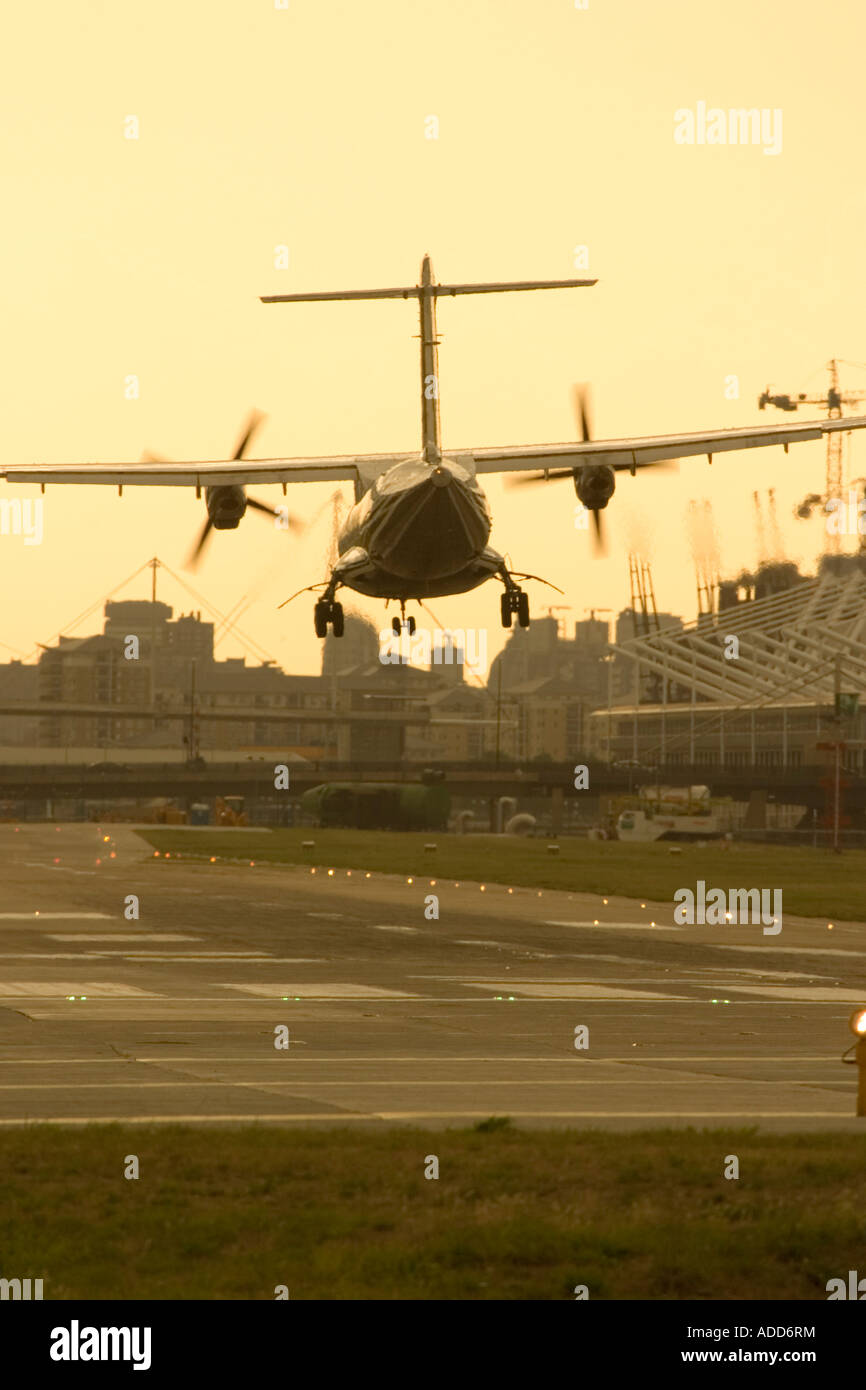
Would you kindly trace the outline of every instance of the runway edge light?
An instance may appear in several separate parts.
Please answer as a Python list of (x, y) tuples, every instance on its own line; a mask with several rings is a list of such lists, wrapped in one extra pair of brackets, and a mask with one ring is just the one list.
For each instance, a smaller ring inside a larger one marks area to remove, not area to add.
[[(856, 1115), (860, 1117), (866, 1117), (866, 1007), (862, 1006), (852, 1012), (849, 1018), (849, 1027), (857, 1040), (853, 1048), (855, 1054), (854, 1061), (858, 1069), (858, 1081)], [(848, 1062), (847, 1052), (843, 1057), (843, 1061)]]

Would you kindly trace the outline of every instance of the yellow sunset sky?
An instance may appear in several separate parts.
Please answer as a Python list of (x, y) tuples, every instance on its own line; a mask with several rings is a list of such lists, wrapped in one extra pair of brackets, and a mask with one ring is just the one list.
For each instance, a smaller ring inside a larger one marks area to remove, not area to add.
[[(6, 15), (2, 121), (4, 459), (9, 463), (138, 459), (146, 448), (174, 458), (227, 458), (252, 407), (268, 413), (250, 454), (263, 457), (401, 450), (419, 445), (417, 321), (413, 302), (262, 306), (260, 294), (415, 283), (426, 251), (441, 282), (575, 276), (575, 247), (586, 245), (594, 289), (459, 299), (439, 305), (442, 428), (446, 448), (573, 439), (570, 384), (591, 381), (598, 438), (810, 418), (757, 411), (761, 389), (821, 391), (826, 360), (866, 361), (864, 254), (864, 8), (854, 0), (739, 0), (713, 7), (686, 0), (592, 0), (581, 10), (571, 0), (291, 1), (281, 10), (270, 0), (148, 0), (147, 4), (48, 1)], [(323, 578), (331, 524), (327, 509), (299, 540), (248, 514), (238, 532), (217, 534), (197, 574), (182, 569), (205, 512), (190, 489), (49, 487), (41, 546), (0, 536), (0, 655), (30, 653), (156, 553), (223, 611), (256, 594), (240, 625), (289, 672), (315, 672), (321, 663), (309, 594), (277, 612), (287, 594)], [(752, 492), (775, 489), (785, 555), (812, 570), (823, 541), (822, 521), (794, 522), (793, 504), (825, 483), (823, 443), (684, 462), (673, 476), (623, 477), (608, 511), (609, 557), (595, 559), (588, 534), (574, 530), (571, 483), (515, 491), (490, 477), (494, 543), (518, 569), (548, 577), (566, 596), (530, 584), (533, 613), (561, 601), (569, 624), (593, 609), (628, 603), (628, 549), (637, 547), (652, 564), (658, 606), (694, 616), (696, 583), (686, 513), (690, 501), (710, 500), (727, 575), (758, 563)], [(675, 112), (696, 106), (781, 110), (782, 150), (675, 143)], [(501, 644), (497, 584), (431, 605), (446, 626), (489, 628), (491, 658)], [(334, 488), (306, 483), (289, 490), (290, 509), (310, 518)], [(386, 625), (384, 605), (343, 592), (344, 604)], [(848, 477), (866, 475), (866, 440), (850, 437)], [(198, 606), (165, 576), (158, 594), (180, 611)], [(866, 369), (845, 366), (843, 385), (866, 392)], [(125, 378), (138, 375), (140, 399), (125, 399)], [(139, 139), (123, 138), (126, 117), (138, 118)], [(288, 246), (288, 269), (275, 269), (275, 247)], [(740, 399), (726, 399), (727, 377), (738, 377)], [(280, 489), (255, 487), (252, 494), (280, 502)], [(120, 596), (146, 597), (145, 577)], [(231, 637), (217, 654), (241, 654)], [(424, 138), (435, 114), (439, 139)], [(98, 631), (98, 614), (78, 632)]]

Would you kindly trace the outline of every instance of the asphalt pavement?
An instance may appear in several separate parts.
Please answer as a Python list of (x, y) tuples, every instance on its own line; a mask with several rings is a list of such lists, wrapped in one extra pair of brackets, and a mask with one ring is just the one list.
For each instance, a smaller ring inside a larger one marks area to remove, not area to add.
[(839, 1060), (851, 1041), (847, 1015), (866, 1000), (866, 926), (785, 916), (778, 936), (764, 935), (760, 925), (676, 926), (673, 905), (597, 896), (438, 880), (432, 853), (413, 878), (352, 870), (164, 859), (127, 826), (0, 825), (0, 1126), (38, 1121), (170, 1122), (471, 1125), (492, 1115), (509, 1115), (515, 1124), (584, 1127), (753, 1125), (779, 1129), (864, 1129), (855, 1115), (856, 1069)]

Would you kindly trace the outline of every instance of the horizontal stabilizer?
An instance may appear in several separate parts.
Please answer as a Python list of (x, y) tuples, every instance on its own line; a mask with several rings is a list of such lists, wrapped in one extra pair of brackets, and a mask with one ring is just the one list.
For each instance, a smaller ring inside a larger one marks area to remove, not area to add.
[(305, 302), (356, 300), (405, 299), (428, 297), (438, 297), (513, 291), (593, 286), (598, 282), (594, 279), (565, 279), (564, 280), (478, 283), (447, 285), (436, 284), (389, 288), (376, 290), (358, 290), (284, 294), (263, 296), (259, 300), (264, 303)]
[(521, 291), (541, 289), (553, 289), (575, 287), (590, 287), (597, 283), (597, 279), (565, 279), (548, 281), (497, 282), (486, 283), (447, 285), (435, 285), (430, 287), (430, 291), (437, 297), (512, 291)]

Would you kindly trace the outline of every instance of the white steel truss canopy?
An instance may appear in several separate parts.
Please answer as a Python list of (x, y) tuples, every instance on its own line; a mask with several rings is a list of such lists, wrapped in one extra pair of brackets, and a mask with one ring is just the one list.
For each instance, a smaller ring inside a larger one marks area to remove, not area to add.
[[(666, 629), (613, 645), (610, 649), (692, 692), (689, 698), (748, 709), (772, 704), (805, 705), (833, 703), (838, 676), (841, 691), (866, 694), (866, 580), (858, 570), (846, 576), (809, 579), (781, 593), (736, 606), (677, 629)], [(738, 638), (738, 657), (725, 657), (725, 649), (734, 650), (730, 637)]]

